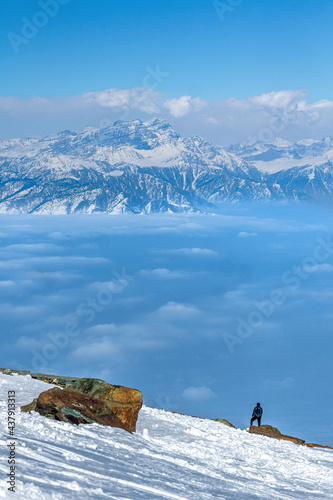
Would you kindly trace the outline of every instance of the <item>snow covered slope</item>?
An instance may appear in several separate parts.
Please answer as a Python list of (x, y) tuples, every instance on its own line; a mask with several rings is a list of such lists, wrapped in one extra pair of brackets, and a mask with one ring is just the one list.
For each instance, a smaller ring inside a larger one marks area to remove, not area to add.
[(333, 499), (333, 454), (331, 450), (311, 449), (261, 436), (249, 435), (246, 431), (236, 430), (215, 422), (180, 415), (145, 407), (141, 410), (136, 434), (131, 435), (121, 430), (100, 426), (96, 424), (75, 426), (47, 419), (37, 414), (18, 413), (16, 419), (16, 434), (18, 438), (17, 475), (17, 494), (5, 494), (8, 450), (6, 446), (7, 390), (15, 390), (19, 406), (28, 403), (42, 391), (50, 389), (52, 385), (32, 379), (28, 376), (11, 376), (0, 374), (0, 386), (1, 402), (0, 411), (1, 427), (0, 498), (13, 498), (29, 500), (118, 499), (136, 500), (179, 499), (197, 500), (220, 499), (249, 500), (290, 499)]

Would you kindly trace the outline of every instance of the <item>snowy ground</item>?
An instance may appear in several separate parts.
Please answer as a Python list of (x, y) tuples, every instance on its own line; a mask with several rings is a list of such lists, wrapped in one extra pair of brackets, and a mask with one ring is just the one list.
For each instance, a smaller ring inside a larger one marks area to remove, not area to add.
[(84, 425), (76, 426), (47, 419), (35, 413), (29, 414), (20, 413), (16, 415), (17, 457), (17, 493), (6, 492), (6, 476), (8, 472), (7, 423), (7, 390), (16, 390), (18, 405), (28, 403), (41, 392), (52, 387), (48, 384), (34, 380), (27, 376), (7, 376), (0, 373), (0, 387), (1, 401), (0, 411), (1, 427), (0, 498), (11, 498), (32, 500), (93, 499), (152, 499), (235, 499), (240, 500), (263, 499), (333, 499), (333, 454), (332, 450), (310, 449), (260, 436), (250, 435), (245, 431), (231, 429), (219, 423), (175, 414), (145, 407), (141, 410), (136, 434), (131, 435), (121, 430), (95, 425)]

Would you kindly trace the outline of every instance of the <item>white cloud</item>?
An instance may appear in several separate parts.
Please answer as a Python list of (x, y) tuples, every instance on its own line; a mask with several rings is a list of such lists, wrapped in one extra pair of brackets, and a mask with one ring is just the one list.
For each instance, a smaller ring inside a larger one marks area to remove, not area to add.
[(217, 397), (213, 391), (209, 388), (205, 386), (201, 386), (199, 387), (189, 387), (184, 390), (182, 394), (182, 397), (188, 400), (199, 401), (207, 401), (213, 399)]
[(100, 324), (90, 327), (85, 330), (85, 335), (99, 336), (103, 335), (103, 336), (107, 335), (110, 336), (110, 335), (115, 333), (116, 329), (116, 325), (113, 323), (109, 323), (111, 324)]
[(305, 266), (305, 271), (308, 272), (317, 272), (326, 273), (333, 272), (333, 266), (329, 264), (325, 263), (322, 264), (312, 265)]
[(2, 288), (6, 288), (15, 286), (15, 282), (11, 280), (3, 280), (5, 281), (0, 281), (0, 287)]
[(279, 137), (291, 141), (307, 138), (322, 139), (325, 135), (330, 135), (333, 127), (333, 101), (323, 100), (310, 103), (305, 90), (281, 90), (241, 99), (232, 98), (210, 101), (193, 96), (168, 97), (155, 90), (143, 87), (128, 89), (109, 89), (70, 97), (21, 99), (14, 97), (0, 97), (0, 136), (5, 138), (53, 134), (65, 129), (80, 130), (86, 126), (105, 127), (120, 119), (125, 120), (141, 119), (145, 120), (157, 114), (171, 123), (177, 132), (185, 136), (198, 134), (218, 144), (226, 145), (236, 142), (252, 142), (258, 140), (273, 140)]
[(219, 123), (217, 119), (213, 117), (207, 117), (206, 120), (207, 123), (215, 125), (218, 125)]
[(179, 98), (175, 98), (167, 100), (163, 104), (166, 109), (168, 109), (171, 115), (178, 118), (185, 116), (190, 113), (200, 111), (206, 107), (206, 101), (203, 101), (200, 97), (194, 98), (190, 96), (186, 95)]
[(59, 231), (56, 231), (51, 233), (47, 236), (51, 239), (58, 240), (69, 240), (70, 238), (65, 234)]
[(51, 251), (52, 252), (58, 251), (62, 251), (63, 247), (48, 243), (44, 243), (28, 244), (23, 243), (21, 244), (12, 244), (2, 248), (3, 251), (15, 252), (17, 251), (22, 252), (35, 253)]
[(22, 305), (16, 306), (11, 303), (7, 302), (0, 303), (0, 312), (3, 318), (8, 317), (15, 315), (15, 319), (23, 318), (25, 320), (29, 320), (29, 321), (33, 318), (37, 317), (41, 317), (48, 313), (47, 307), (40, 305)]
[(89, 344), (79, 346), (73, 353), (73, 358), (84, 360), (94, 360), (99, 361), (114, 355), (119, 351), (118, 346), (113, 342), (105, 338), (104, 340)]
[(40, 280), (44, 281), (46, 280), (60, 282), (69, 282), (73, 283), (73, 281), (82, 278), (83, 274), (71, 272), (61, 271), (49, 271), (41, 272), (32, 270), (29, 273), (29, 275), (35, 284), (36, 280)]
[(83, 99), (90, 103), (97, 104), (101, 106), (109, 108), (132, 109), (137, 109), (149, 114), (155, 113), (159, 113), (159, 108), (157, 104), (159, 99), (159, 93), (155, 90), (144, 88), (136, 88), (132, 89), (126, 89), (122, 90), (116, 89), (109, 89), (104, 91), (87, 93), (82, 95)]
[(243, 232), (239, 232), (237, 236), (241, 238), (256, 237), (257, 235), (257, 233), (255, 232), (250, 232), (252, 233), (241, 231)]
[(162, 306), (157, 310), (155, 314), (159, 316), (163, 316), (164, 319), (171, 320), (176, 318), (179, 319), (184, 318), (186, 319), (193, 316), (193, 315), (197, 315), (200, 311), (196, 308), (192, 306), (188, 306), (188, 305), (171, 301), (166, 304)]
[(248, 291), (245, 289), (240, 287), (236, 290), (231, 290), (223, 294), (223, 299), (226, 300), (234, 302), (235, 300), (238, 304), (240, 301), (244, 301), (247, 297)]
[(251, 97), (248, 100), (248, 102), (259, 108), (275, 110), (298, 109), (302, 109), (306, 108), (306, 100), (305, 100), (307, 92), (306, 90), (299, 90), (295, 91), (289, 90), (281, 90), (283, 91), (271, 92), (269, 93)]
[(145, 269), (141, 270), (138, 274), (139, 274), (146, 277), (154, 277), (162, 279), (180, 279), (185, 277), (189, 274), (183, 271), (178, 271), (172, 270), (172, 271), (166, 268), (157, 268), (155, 269)]
[(204, 256), (215, 257), (219, 256), (219, 253), (213, 250), (205, 248), (178, 248), (180, 249), (175, 249), (165, 250), (161, 252), (163, 253), (176, 254), (188, 256)]

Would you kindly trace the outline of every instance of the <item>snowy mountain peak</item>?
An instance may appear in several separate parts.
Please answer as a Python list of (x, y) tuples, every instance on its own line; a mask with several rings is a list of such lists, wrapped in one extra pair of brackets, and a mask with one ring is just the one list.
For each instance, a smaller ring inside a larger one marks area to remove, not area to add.
[(303, 139), (299, 141), (296, 142), (297, 145), (306, 146), (310, 146), (314, 144), (315, 143), (320, 142), (318, 141), (310, 138), (308, 139)]
[(112, 125), (101, 129), (88, 127), (78, 133), (67, 131), (42, 139), (17, 139), (0, 142), (0, 212), (21, 212), (63, 213), (82, 212), (173, 212), (193, 210), (211, 210), (218, 204), (224, 202), (283, 200), (290, 199), (297, 200), (331, 196), (333, 191), (332, 156), (333, 144), (331, 138), (320, 141), (291, 144), (280, 139), (271, 144), (238, 144), (225, 149), (211, 143), (198, 135), (183, 138), (163, 119), (155, 118), (145, 122), (137, 120), (127, 122), (119, 121)]
[(272, 145), (279, 147), (288, 147), (292, 146), (292, 143), (281, 138), (276, 138), (272, 143)]

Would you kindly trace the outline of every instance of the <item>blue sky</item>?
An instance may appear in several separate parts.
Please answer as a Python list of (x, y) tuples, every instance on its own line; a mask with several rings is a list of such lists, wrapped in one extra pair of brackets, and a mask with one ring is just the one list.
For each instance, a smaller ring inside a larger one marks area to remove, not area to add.
[[(44, 135), (68, 128), (79, 129), (87, 125), (98, 126), (106, 120), (114, 121), (123, 115), (119, 106), (104, 103), (104, 117), (100, 118), (100, 108), (85, 108), (78, 96), (110, 89), (134, 91), (138, 88), (149, 87), (154, 93), (155, 110), (143, 111), (129, 100), (125, 119), (144, 118), (161, 113), (183, 134), (199, 133), (221, 144), (248, 139), (251, 121), (256, 129), (266, 127), (273, 110), (266, 107), (258, 118), (257, 107), (250, 102), (250, 109), (243, 109), (250, 97), (283, 92), (279, 112), (288, 112), (291, 104), (298, 107), (299, 115), (279, 134), (286, 138), (299, 139), (312, 136), (319, 138), (329, 134), (333, 123), (332, 63), (329, 55), (333, 50), (332, 29), (333, 8), (332, 1), (324, 0), (319, 4), (313, 0), (297, 1), (225, 0), (226, 12), (221, 14), (221, 6), (216, 10), (212, 1), (134, 1), (120, 2), (108, 1), (50, 0), (56, 13), (53, 17), (43, 12), (42, 2), (13, 0), (2, 5), (0, 62), (4, 70), (0, 85), (0, 136)], [(315, 125), (300, 111), (323, 100), (326, 105), (318, 105), (320, 116)], [(185, 108), (177, 102), (185, 96), (192, 98)], [(148, 75), (157, 68), (164, 75), (156, 79)], [(26, 34), (27, 21), (34, 24)], [(232, 97), (237, 102), (225, 103)], [(24, 37), (18, 41), (13, 36)]]
[[(1, 365), (51, 373), (102, 378), (112, 383), (133, 386), (142, 390), (147, 405), (209, 418), (226, 418), (241, 428), (248, 427), (251, 410), (259, 399), (265, 409), (264, 422), (275, 426), (285, 433), (328, 444), (332, 441), (331, 356), (333, 256), (321, 246), (314, 262), (320, 236), (326, 243), (332, 236), (332, 217), (329, 211), (312, 207), (225, 205), (220, 216), (191, 215), (121, 216), (2, 216), (1, 225)], [(286, 297), (274, 308), (266, 303), (277, 290), (282, 290)], [(298, 280), (294, 266), (302, 268), (304, 278)], [(261, 321), (257, 314), (261, 309), (266, 311)], [(239, 324), (248, 326), (240, 333)]]
[(170, 77), (161, 85), (161, 91), (177, 96), (188, 94), (212, 100), (232, 97), (241, 98), (284, 89), (308, 89), (312, 100), (333, 99), (332, 80), (332, 64), (328, 55), (333, 52), (332, 27), (333, 6), (331, 1), (288, 0), (274, 1), (256, 0), (230, 1), (232, 11), (226, 11), (223, 23), (219, 18), (212, 2), (203, 0), (181, 1), (134, 1), (118, 2), (102, 0), (96, 2), (73, 0), (59, 7), (59, 13), (49, 21), (27, 45), (20, 46), (19, 54), (15, 54), (6, 36), (8, 32), (20, 33), (23, 25), (22, 17), (32, 20), (35, 13), (42, 10), (37, 1), (29, 0), (25, 2), (14, 0), (3, 4), (1, 20), (2, 34), (1, 64), (5, 70), (1, 83), (1, 94), (5, 96), (31, 97), (36, 96), (66, 96), (113, 88), (129, 88), (141, 86), (146, 66), (160, 64), (162, 69), (170, 73)]

